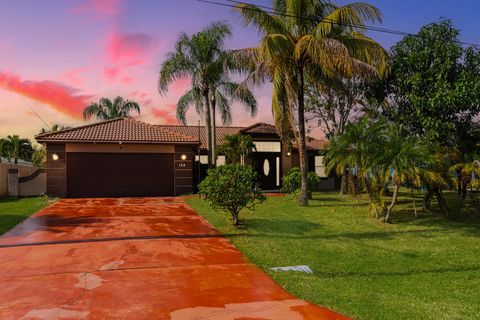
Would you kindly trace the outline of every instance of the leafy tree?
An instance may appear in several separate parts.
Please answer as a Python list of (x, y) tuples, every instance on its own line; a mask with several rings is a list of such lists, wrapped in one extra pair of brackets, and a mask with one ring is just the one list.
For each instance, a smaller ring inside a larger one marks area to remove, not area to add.
[(251, 136), (247, 135), (237, 134), (231, 135), (226, 135), (224, 139), (224, 143), (218, 147), (218, 152), (225, 155), (227, 164), (237, 164), (241, 162), (242, 157), (246, 157), (250, 156), (252, 152), (256, 147), (252, 140)]
[(107, 98), (102, 98), (97, 102), (91, 104), (84, 109), (83, 114), (84, 119), (90, 119), (92, 116), (99, 120), (108, 120), (123, 117), (129, 117), (134, 110), (140, 115), (140, 108), (139, 104), (133, 101), (125, 100), (122, 97), (118, 96), (112, 101)]
[(33, 151), (31, 159), (32, 163), (37, 167), (45, 167), (46, 165), (46, 150), (44, 146), (42, 145), (38, 145), (33, 148)]
[(183, 121), (186, 110), (191, 104), (195, 105), (197, 112), (204, 111), (207, 138), (208, 160), (208, 166), (211, 167), (213, 162), (212, 155), (212, 115), (210, 105), (212, 86), (215, 86), (222, 78), (225, 73), (227, 59), (228, 55), (224, 49), (224, 41), (231, 36), (230, 26), (222, 22), (216, 22), (209, 25), (200, 32), (190, 36), (185, 33), (181, 33), (175, 45), (175, 51), (169, 53), (166, 60), (162, 64), (159, 77), (158, 88), (161, 95), (166, 94), (169, 84), (181, 78), (190, 77), (192, 85), (190, 90), (180, 99), (177, 111), (177, 117)]
[(364, 90), (362, 81), (354, 77), (350, 78), (338, 78), (327, 79), (327, 81), (307, 81), (305, 89), (305, 100), (306, 110), (309, 114), (308, 121), (317, 121), (318, 125), (328, 139), (334, 136), (342, 134), (347, 123), (357, 114), (362, 111), (362, 107), (368, 106), (368, 102)]
[(33, 151), (32, 145), (29, 139), (21, 138), (17, 135), (9, 135), (5, 140), (5, 144), (4, 148), (8, 159), (13, 159), (15, 164), (18, 164), (18, 159), (22, 159), (30, 162)]
[(453, 27), (450, 20), (442, 20), (423, 27), (417, 35), (405, 37), (392, 48), (392, 68), (391, 76), (386, 86), (389, 99), (394, 102), (395, 108), (389, 109), (389, 117), (407, 129), (409, 134), (425, 136), (431, 141), (443, 144), (450, 143), (456, 132), (458, 126), (473, 119), (480, 111), (480, 50), (472, 47), (464, 49), (458, 39), (459, 31)]
[(301, 191), (298, 200), (299, 205), (308, 205), (308, 171), (306, 151), (305, 116), (305, 74), (312, 79), (333, 77), (339, 74), (346, 77), (354, 75), (361, 77), (376, 77), (385, 70), (387, 55), (381, 46), (363, 34), (364, 30), (353, 25), (362, 25), (367, 21), (381, 21), (379, 9), (364, 3), (354, 3), (339, 7), (329, 2), (312, 0), (273, 0), (274, 13), (270, 13), (257, 6), (249, 4), (238, 4), (237, 9), (243, 17), (246, 25), (252, 24), (257, 27), (262, 36), (258, 47), (241, 50), (237, 53), (237, 59), (244, 62), (246, 66), (254, 64), (247, 80), (255, 84), (273, 81), (272, 107), (277, 129), (285, 141), (290, 141), (291, 135), (295, 137), (299, 152), (302, 181)]
[(239, 225), (239, 212), (244, 208), (253, 209), (257, 203), (264, 201), (265, 197), (261, 192), (257, 182), (257, 174), (251, 167), (239, 164), (227, 164), (209, 170), (206, 178), (199, 184), (199, 193), (204, 196), (210, 206), (230, 213), (232, 217), (234, 225)]

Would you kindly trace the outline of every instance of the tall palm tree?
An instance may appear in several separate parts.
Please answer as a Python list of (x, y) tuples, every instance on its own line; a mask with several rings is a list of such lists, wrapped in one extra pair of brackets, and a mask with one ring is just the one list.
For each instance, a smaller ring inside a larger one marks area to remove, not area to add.
[(300, 195), (298, 199), (300, 205), (308, 205), (308, 191), (304, 100), (305, 74), (311, 79), (322, 77), (331, 77), (339, 74), (343, 76), (376, 77), (386, 71), (388, 55), (380, 45), (363, 34), (362, 26), (368, 21), (382, 21), (379, 9), (364, 3), (354, 3), (339, 7), (325, 1), (311, 0), (273, 0), (273, 14), (251, 4), (238, 4), (237, 11), (242, 15), (246, 25), (254, 24), (263, 36), (258, 47), (241, 50), (237, 54), (237, 59), (245, 64), (253, 63), (254, 67), (248, 79), (255, 84), (271, 80), (273, 85), (272, 107), (277, 129), (282, 137), (289, 137), (293, 132), (299, 151), (302, 182)]
[(122, 97), (118, 96), (112, 101), (107, 98), (103, 97), (97, 102), (91, 104), (84, 109), (83, 114), (84, 119), (90, 119), (92, 116), (99, 120), (108, 120), (123, 117), (129, 117), (134, 110), (140, 115), (140, 107), (138, 103), (133, 101), (125, 100)]
[[(224, 49), (224, 41), (231, 36), (230, 26), (222, 22), (216, 22), (209, 25), (200, 32), (190, 36), (185, 33), (181, 33), (175, 45), (175, 51), (169, 53), (167, 58), (163, 63), (160, 72), (158, 84), (158, 91), (163, 95), (167, 93), (168, 87), (172, 82), (181, 78), (190, 77), (191, 81), (191, 90), (184, 95), (179, 103), (184, 104), (179, 107), (180, 113), (177, 113), (181, 119), (188, 105), (195, 104), (197, 111), (204, 110), (207, 139), (208, 159), (208, 164), (210, 168), (213, 162), (212, 155), (212, 116), (210, 106), (210, 102), (212, 86), (219, 80), (224, 72), (228, 55)], [(200, 97), (203, 102), (200, 104)]]
[[(221, 78), (216, 81), (210, 87), (209, 93), (210, 97), (209, 99), (212, 112), (212, 158), (215, 163), (216, 143), (216, 112), (218, 109), (223, 125), (227, 125), (231, 124), (231, 103), (236, 102), (244, 106), (246, 110), (252, 117), (256, 115), (257, 109), (257, 102), (251, 90), (237, 82), (231, 81), (228, 75), (224, 74)], [(203, 98), (200, 93), (200, 88), (194, 87), (183, 94), (180, 98), (177, 104), (177, 119), (186, 125), (186, 113), (191, 106), (195, 107), (197, 113), (201, 114), (205, 108)]]
[(218, 151), (224, 154), (226, 158), (226, 163), (236, 164), (241, 162), (242, 157), (246, 157), (250, 155), (255, 148), (255, 145), (252, 140), (251, 136), (239, 134), (234, 134), (225, 136), (223, 144), (219, 146)]
[(8, 159), (14, 159), (14, 163), (18, 165), (18, 159), (21, 159), (29, 161), (33, 152), (33, 148), (31, 143), (29, 139), (21, 138), (17, 135), (9, 135), (5, 140), (5, 151)]

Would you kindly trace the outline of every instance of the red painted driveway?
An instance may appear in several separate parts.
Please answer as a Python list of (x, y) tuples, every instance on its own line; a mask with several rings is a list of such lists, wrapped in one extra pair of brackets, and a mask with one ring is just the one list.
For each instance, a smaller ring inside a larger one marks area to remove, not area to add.
[(0, 238), (0, 319), (24, 319), (145, 319), (198, 320), (202, 319), (223, 320), (256, 320), (349, 319), (342, 315), (297, 299), (288, 294), (259, 269), (247, 261), (236, 248), (184, 202), (182, 198), (124, 198), (120, 199), (64, 199), (38, 212)]

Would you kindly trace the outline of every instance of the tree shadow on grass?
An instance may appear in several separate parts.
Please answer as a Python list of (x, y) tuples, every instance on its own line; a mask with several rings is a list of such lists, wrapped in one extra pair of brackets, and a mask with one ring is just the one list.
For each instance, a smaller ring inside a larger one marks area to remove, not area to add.
[(292, 220), (256, 219), (249, 219), (248, 223), (242, 226), (239, 230), (247, 230), (250, 232), (244, 232), (224, 234), (229, 237), (245, 237), (262, 238), (283, 239), (322, 240), (348, 239), (355, 240), (369, 240), (373, 239), (382, 240), (393, 240), (406, 235), (413, 234), (419, 237), (430, 238), (435, 237), (437, 232), (449, 232), (440, 228), (428, 228), (412, 230), (403, 230), (399, 231), (389, 230), (385, 230), (362, 232), (350, 232), (328, 233), (322, 232), (321, 228), (321, 224), (306, 221)]
[(282, 235), (280, 234), (289, 235), (298, 235), (305, 234), (314, 230), (320, 230), (321, 224), (308, 221), (296, 220), (280, 220), (276, 219), (256, 218), (250, 218), (250, 219), (243, 221), (243, 224), (237, 229), (244, 230), (248, 230), (259, 233), (262, 235), (276, 235), (274, 234)]

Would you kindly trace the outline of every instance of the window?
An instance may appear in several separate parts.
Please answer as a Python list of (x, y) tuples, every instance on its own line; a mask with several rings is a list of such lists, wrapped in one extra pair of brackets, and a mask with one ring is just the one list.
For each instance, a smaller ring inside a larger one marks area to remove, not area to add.
[(325, 172), (325, 166), (323, 160), (323, 156), (315, 156), (315, 172), (319, 177), (324, 178), (328, 177)]
[(256, 152), (281, 152), (281, 144), (280, 142), (272, 141), (254, 141), (254, 143), (256, 147)]
[[(216, 164), (217, 166), (224, 165), (226, 161), (224, 155), (219, 155), (217, 158), (217, 162)], [(203, 164), (208, 164), (208, 156), (206, 155), (200, 155), (200, 163)], [(195, 161), (198, 161), (199, 157), (197, 154), (195, 157)]]
[(225, 156), (223, 155), (219, 155), (217, 158), (217, 160), (216, 165), (219, 166), (224, 165), (226, 161), (225, 158)]

